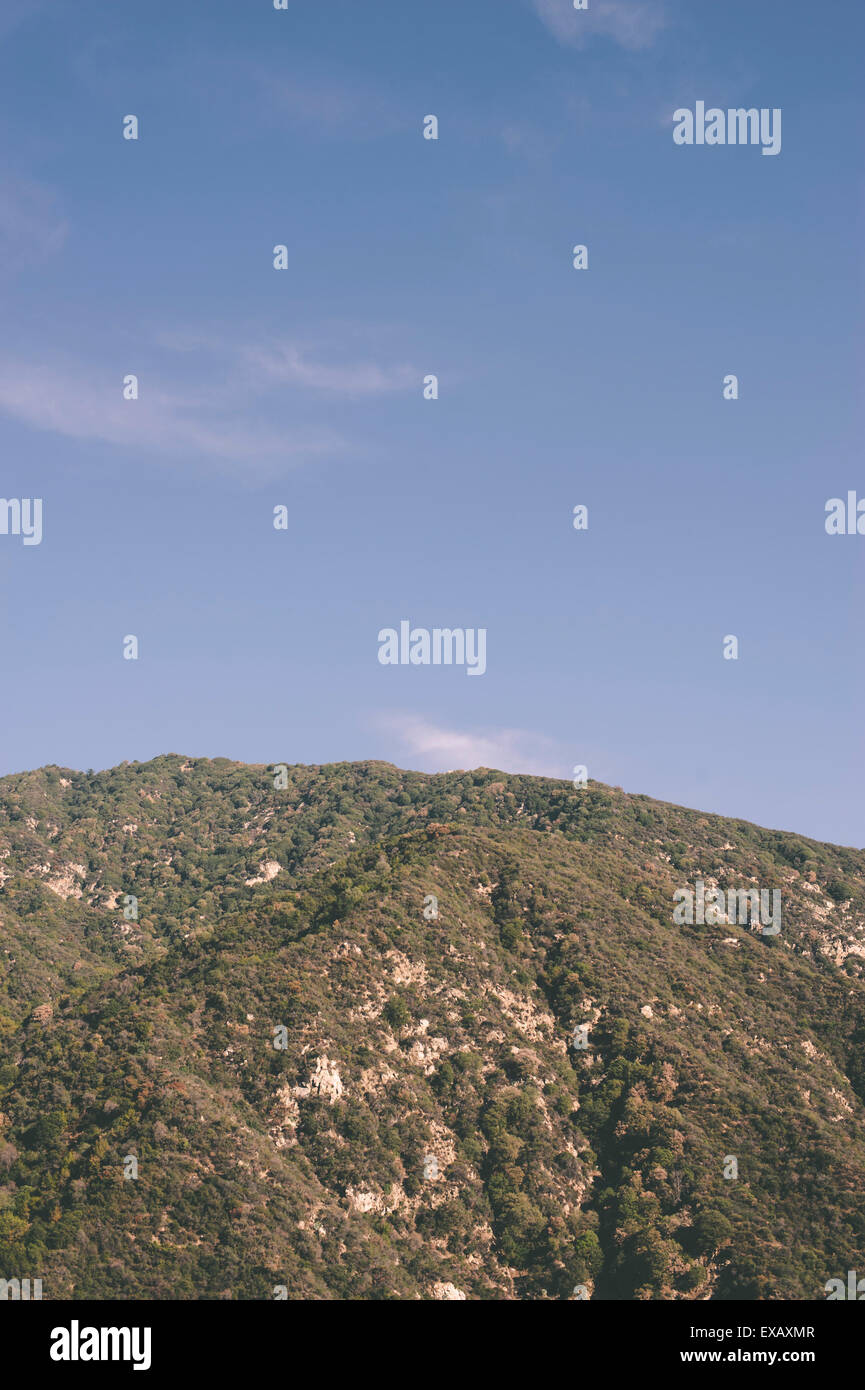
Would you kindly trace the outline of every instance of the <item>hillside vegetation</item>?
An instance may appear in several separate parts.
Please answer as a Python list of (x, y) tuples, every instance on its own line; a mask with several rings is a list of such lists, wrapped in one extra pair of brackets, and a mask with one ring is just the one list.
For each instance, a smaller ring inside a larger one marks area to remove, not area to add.
[[(588, 787), (485, 770), (426, 777), (377, 762), (286, 769), (169, 756), (92, 775), (53, 767), (0, 779), (0, 1276), (42, 1278), (44, 1298), (335, 1299), (815, 1299), (865, 1257), (865, 853), (653, 801), (592, 783)], [(675, 925), (673, 892), (700, 879), (710, 887), (780, 889), (784, 926), (775, 938), (741, 925)]]

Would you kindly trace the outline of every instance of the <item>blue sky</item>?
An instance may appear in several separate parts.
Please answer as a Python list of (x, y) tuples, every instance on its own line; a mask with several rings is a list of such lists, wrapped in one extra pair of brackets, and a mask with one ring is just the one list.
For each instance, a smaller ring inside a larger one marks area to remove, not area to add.
[[(267, 0), (78, 0), (75, 6), (2, 0), (0, 28), (0, 450), (5, 498), (43, 498), (43, 543), (0, 534), (0, 619), (5, 666), (0, 772), (53, 763), (86, 769), (170, 752), (285, 763), (380, 758), (428, 771), (483, 765), (569, 777), (575, 764), (625, 790), (863, 846), (863, 537), (825, 534), (825, 501), (865, 487), (862, 456), (863, 8), (857, 0), (595, 1), (581, 14), (566, 0), (292, 0), (284, 13)], [(672, 112), (696, 104), (782, 108), (783, 150), (771, 159), (754, 147), (676, 147)], [(415, 625), (487, 629), (487, 671), (379, 665), (377, 633), (407, 617)], [(139, 401), (121, 399), (125, 374), (139, 375)], [(574, 244), (589, 246), (589, 270), (572, 269)], [(722, 399), (725, 374), (739, 376), (740, 399)], [(421, 138), (425, 115), (439, 117), (439, 141)], [(740, 638), (739, 661), (721, 657), (726, 634)], [(121, 138), (126, 114), (140, 118), (139, 140)], [(139, 660), (123, 660), (124, 635), (139, 637)], [(289, 269), (273, 270), (273, 245), (288, 246)], [(589, 530), (572, 529), (577, 503), (589, 506)], [(428, 373), (439, 376), (439, 400), (422, 398)], [(273, 529), (273, 506), (288, 507), (288, 529)]]

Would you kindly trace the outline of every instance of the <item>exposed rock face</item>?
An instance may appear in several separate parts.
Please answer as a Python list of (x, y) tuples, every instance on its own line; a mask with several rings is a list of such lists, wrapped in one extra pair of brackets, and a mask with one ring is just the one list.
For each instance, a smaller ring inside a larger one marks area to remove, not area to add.
[(332, 1104), (343, 1095), (344, 1088), (335, 1062), (331, 1062), (326, 1055), (317, 1058), (308, 1084), (293, 1088), (293, 1096), (300, 1099), (315, 1095), (325, 1098)]
[(368, 1068), (362, 1071), (360, 1079), (360, 1089), (363, 1094), (377, 1094), (386, 1088), (388, 1084), (398, 1079), (398, 1073), (386, 1065), (380, 1068)]
[(416, 1039), (412, 1044), (408, 1054), (409, 1058), (414, 1064), (423, 1068), (425, 1075), (432, 1075), (435, 1070), (437, 1061), (441, 1055), (447, 1052), (448, 1048), (447, 1040), (442, 1037), (431, 1037), (426, 1042)]
[(296, 1130), (300, 1117), (299, 1107), (291, 1087), (287, 1085), (277, 1090), (274, 1122), (268, 1130), (277, 1150), (293, 1146), (296, 1142)]
[(500, 987), (490, 990), (500, 1006), (506, 1018), (530, 1041), (542, 1041), (554, 1031), (555, 1021), (543, 1006), (540, 997), (536, 1002), (532, 999), (520, 998), (509, 989)]
[(394, 961), (392, 978), (396, 985), (415, 984), (422, 986), (426, 983), (426, 967), (424, 962), (411, 962), (401, 951), (393, 950), (388, 953), (388, 959)]
[(261, 866), (261, 871), (259, 875), (251, 877), (245, 880), (246, 886), (254, 886), (269, 882), (275, 878), (282, 870), (282, 866), (276, 860), (265, 860)]
[(51, 878), (46, 879), (46, 886), (54, 893), (65, 900), (71, 897), (79, 900), (82, 896), (82, 889), (78, 881), (86, 876), (86, 866), (75, 863), (69, 863), (62, 872)]
[(434, 1299), (446, 1301), (466, 1301), (466, 1295), (463, 1291), (455, 1287), (453, 1283), (449, 1282), (438, 1282), (433, 1285), (432, 1291)]
[(350, 1185), (346, 1189), (346, 1198), (351, 1208), (355, 1211), (370, 1214), (386, 1215), (396, 1210), (404, 1200), (405, 1195), (398, 1184), (392, 1184), (387, 1194), (361, 1189), (357, 1189)]

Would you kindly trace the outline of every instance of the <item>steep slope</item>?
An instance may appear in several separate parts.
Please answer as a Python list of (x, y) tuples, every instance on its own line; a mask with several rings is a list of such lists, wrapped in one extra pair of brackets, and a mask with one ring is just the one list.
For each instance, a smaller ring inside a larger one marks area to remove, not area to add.
[[(15, 961), (6, 970), (0, 1089), (0, 1269), (42, 1276), (46, 1297), (269, 1298), (281, 1285), (289, 1298), (569, 1298), (578, 1286), (594, 1298), (814, 1298), (863, 1258), (865, 855), (611, 791), (481, 771), (426, 778), (377, 763), (279, 770), (166, 758), (89, 777), (49, 769), (0, 782), (1, 946)], [(773, 938), (750, 926), (676, 924), (673, 892), (700, 879), (723, 887), (780, 889), (784, 928)], [(139, 899), (135, 936), (120, 936), (115, 894)], [(58, 895), (72, 881), (82, 898)]]

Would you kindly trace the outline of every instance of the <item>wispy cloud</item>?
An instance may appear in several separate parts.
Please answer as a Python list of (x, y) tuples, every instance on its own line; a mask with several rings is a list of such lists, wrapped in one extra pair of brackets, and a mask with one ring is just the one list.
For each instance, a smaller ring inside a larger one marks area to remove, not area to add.
[(196, 455), (239, 464), (298, 462), (333, 451), (343, 443), (331, 430), (281, 430), (224, 410), (216, 392), (189, 392), (179, 395), (145, 385), (139, 400), (127, 401), (122, 398), (121, 377), (115, 372), (85, 373), (79, 368), (0, 360), (0, 411), (29, 426), (77, 440), (92, 440), (133, 450), (175, 455)]
[(543, 735), (520, 729), (485, 729), (466, 732), (442, 727), (418, 716), (397, 713), (379, 721), (381, 728), (395, 735), (402, 749), (419, 764), (420, 770), (433, 772), (484, 767), (510, 772), (562, 778), (564, 774), (563, 764), (556, 759), (553, 741)]
[(0, 265), (3, 269), (15, 271), (39, 264), (62, 249), (68, 233), (68, 224), (59, 209), (57, 197), (52, 191), (33, 181), (17, 179), (4, 175), (0, 181)]
[(409, 365), (385, 367), (369, 362), (346, 363), (314, 361), (294, 344), (277, 344), (266, 347), (247, 347), (242, 350), (245, 359), (272, 381), (352, 397), (375, 395), (417, 387), (420, 381), (420, 373)]
[(262, 103), (283, 121), (302, 126), (319, 136), (337, 133), (360, 138), (389, 133), (403, 124), (406, 118), (397, 115), (380, 89), (354, 72), (338, 74), (303, 71), (287, 72), (281, 62), (278, 70), (255, 66), (247, 67), (248, 75), (257, 88)]
[(313, 350), (295, 341), (273, 340), (246, 343), (236, 332), (229, 338), (223, 334), (187, 329), (175, 329), (157, 334), (157, 343), (172, 351), (222, 359), (225, 371), (237, 385), (241, 380), (247, 390), (261, 392), (273, 387), (295, 387), (302, 391), (318, 391), (350, 399), (418, 388), (423, 377), (419, 369), (408, 364), (387, 365), (363, 358), (345, 361), (324, 349)]
[(572, 0), (531, 0), (534, 10), (544, 24), (559, 42), (580, 48), (594, 36), (607, 37), (628, 50), (638, 50), (649, 47), (666, 26), (667, 20), (663, 7), (654, 0), (591, 0), (587, 10), (574, 10)]
[(310, 399), (324, 394), (351, 402), (418, 386), (419, 371), (407, 365), (389, 367), (361, 357), (347, 363), (328, 359), (328, 353), (310, 353), (298, 344), (274, 343), (245, 344), (199, 330), (179, 329), (160, 332), (154, 339), (163, 354), (185, 354), (182, 372), (165, 363), (141, 371), (139, 400), (127, 401), (122, 396), (122, 373), (101, 363), (84, 366), (65, 358), (39, 362), (0, 357), (0, 412), (29, 426), (78, 440), (92, 440), (131, 449), (264, 465), (306, 461), (345, 449), (346, 441), (328, 424), (318, 425)]
[(42, 13), (46, 9), (47, 0), (2, 0), (0, 7), (0, 40), (25, 21)]
[[(284, 32), (280, 42), (277, 16), (274, 26), (275, 41), (268, 40), (253, 54), (242, 46), (221, 50), (178, 34), (178, 45), (143, 49), (134, 28), (120, 22), (82, 33), (69, 58), (78, 80), (106, 100), (125, 104), (130, 85), (160, 91), (167, 106), (179, 98), (207, 111), (209, 125), (231, 144), (236, 130), (244, 141), (257, 126), (278, 138), (280, 131), (302, 132), (305, 140), (365, 141), (386, 137), (416, 125), (416, 112), (406, 108), (396, 89), (399, 79), (393, 72), (385, 83), (372, 71), (365, 73), (363, 55), (359, 52), (341, 62), (331, 49), (317, 60), (309, 48), (295, 50)], [(290, 28), (291, 20), (283, 16), (283, 30)]]

